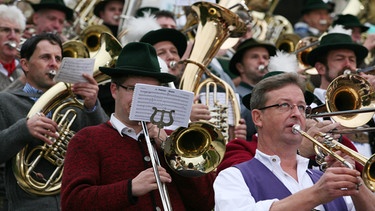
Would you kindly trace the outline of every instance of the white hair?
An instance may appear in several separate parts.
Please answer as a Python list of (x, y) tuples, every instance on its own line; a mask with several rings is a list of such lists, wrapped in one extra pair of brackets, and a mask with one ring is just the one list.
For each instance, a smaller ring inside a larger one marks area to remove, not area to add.
[(9, 6), (2, 4), (0, 6), (0, 22), (2, 22), (2, 20), (6, 20), (18, 24), (22, 32), (25, 29), (26, 25), (26, 19), (21, 10), (17, 7), (13, 5)]

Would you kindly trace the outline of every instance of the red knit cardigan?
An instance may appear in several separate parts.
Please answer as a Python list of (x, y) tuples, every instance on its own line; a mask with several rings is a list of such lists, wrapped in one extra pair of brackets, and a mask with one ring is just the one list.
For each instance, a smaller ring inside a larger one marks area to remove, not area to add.
[[(113, 211), (118, 210), (153, 210), (151, 195), (154, 195), (155, 200), (158, 207), (162, 208), (162, 204), (160, 198), (158, 190), (137, 198), (131, 196), (131, 191), (128, 183), (142, 171), (152, 166), (150, 161), (145, 167), (143, 151), (148, 155), (147, 147), (145, 141), (139, 142), (126, 135), (121, 137), (118, 132), (106, 123), (99, 125), (85, 128), (79, 131), (72, 139), (69, 143), (64, 165), (64, 171), (62, 180), (61, 197), (62, 210), (109, 210)], [(172, 177), (172, 183), (166, 185), (167, 186), (173, 210), (212, 210), (214, 203), (213, 182), (217, 174), (213, 173), (197, 178), (189, 178), (180, 176), (169, 170)], [(166, 165), (161, 152), (159, 152), (159, 157), (163, 167), (170, 170)]]

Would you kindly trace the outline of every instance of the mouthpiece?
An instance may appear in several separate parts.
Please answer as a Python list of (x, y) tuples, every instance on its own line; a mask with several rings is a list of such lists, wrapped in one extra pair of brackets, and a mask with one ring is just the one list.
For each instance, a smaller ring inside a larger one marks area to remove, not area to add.
[(48, 74), (51, 79), (53, 79), (56, 75), (56, 70), (50, 70)]
[(320, 19), (322, 20), (319, 20), (319, 24), (322, 25), (327, 25), (328, 23), (328, 21), (324, 19)]
[(263, 71), (267, 68), (266, 67), (265, 65), (260, 65), (259, 67), (258, 65), (258, 70), (261, 72), (265, 72)]
[(300, 130), (300, 125), (296, 124), (292, 126), (292, 131), (294, 134), (298, 134), (301, 129)]
[(7, 45), (12, 48), (17, 48), (17, 43), (14, 41), (8, 41), (4, 42), (4, 45)]
[(169, 67), (173, 69), (174, 68), (177, 66), (178, 62), (176, 61), (172, 61), (169, 63)]

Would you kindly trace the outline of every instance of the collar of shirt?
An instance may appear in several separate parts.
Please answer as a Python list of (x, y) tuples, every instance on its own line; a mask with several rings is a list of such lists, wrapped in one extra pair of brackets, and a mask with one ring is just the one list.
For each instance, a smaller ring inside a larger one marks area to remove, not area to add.
[(136, 134), (134, 129), (123, 124), (120, 120), (115, 117), (114, 113), (112, 113), (110, 118), (110, 122), (114, 128), (115, 129), (117, 130), (120, 135), (121, 136), (125, 135), (129, 136), (134, 139), (137, 140), (142, 133), (143, 135), (143, 131), (139, 132), (141, 133)]
[(316, 36), (320, 35), (319, 34), (319, 30), (315, 28), (311, 27), (308, 28), (311, 33)]
[[(262, 163), (272, 172), (278, 177), (285, 174), (280, 164), (281, 163), (280, 158), (276, 155), (268, 155), (264, 153), (257, 149), (255, 154), (255, 158), (256, 158)], [(302, 178), (303, 174), (307, 171), (309, 171), (308, 169), (309, 159), (303, 157), (297, 154), (296, 153), (297, 159), (297, 170), (298, 178)]]
[[(39, 90), (33, 87), (28, 83), (26, 83), (23, 89), (23, 90), (25, 93), (34, 94), (43, 94), (43, 91), (41, 90)], [(29, 97), (35, 101), (39, 98), (36, 97)]]
[(325, 99), (326, 93), (327, 91), (324, 89), (319, 88), (315, 88), (314, 91), (314, 95), (323, 103), (325, 103)]

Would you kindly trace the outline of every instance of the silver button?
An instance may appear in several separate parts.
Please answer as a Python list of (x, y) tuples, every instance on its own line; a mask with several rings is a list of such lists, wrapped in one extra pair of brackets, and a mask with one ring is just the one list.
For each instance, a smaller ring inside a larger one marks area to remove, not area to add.
[(149, 156), (145, 156), (144, 159), (147, 163), (148, 162), (151, 160)]
[(156, 207), (156, 211), (161, 211), (161, 208), (160, 207)]

